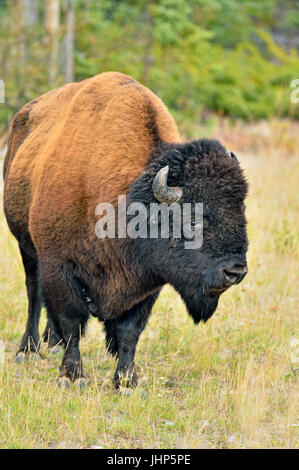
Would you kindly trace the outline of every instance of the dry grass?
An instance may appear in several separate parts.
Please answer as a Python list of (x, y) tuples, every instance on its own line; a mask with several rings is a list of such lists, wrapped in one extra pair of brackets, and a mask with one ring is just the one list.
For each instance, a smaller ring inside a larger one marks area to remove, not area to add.
[[(5, 345), (4, 361), (0, 366), (0, 448), (100, 447), (129, 448), (247, 448), (268, 447), (293, 448), (298, 446), (298, 389), (296, 385), (296, 355), (291, 346), (291, 338), (298, 338), (298, 257), (299, 253), (298, 190), (299, 171), (295, 124), (266, 123), (261, 136), (260, 128), (222, 125), (212, 133), (223, 140), (231, 150), (238, 151), (250, 184), (250, 193), (247, 204), (248, 227), (250, 240), (249, 259), (249, 274), (241, 285), (231, 289), (222, 296), (217, 312), (206, 325), (194, 326), (177, 294), (168, 286), (163, 290), (149, 323), (139, 342), (137, 361), (142, 388), (146, 390), (148, 397), (142, 400), (139, 388), (128, 397), (121, 396), (112, 389), (110, 382), (115, 366), (114, 360), (106, 356), (102, 329), (95, 319), (90, 320), (87, 337), (82, 342), (82, 350), (90, 382), (86, 390), (61, 390), (55, 385), (61, 354), (51, 356), (43, 349), (44, 360), (24, 366), (14, 364), (14, 356), (24, 328), (26, 315), (26, 298), (23, 272), (15, 241), (9, 233), (2, 213), (0, 221), (1, 266), (0, 271), (0, 337)], [(46, 324), (43, 314), (42, 327)]]

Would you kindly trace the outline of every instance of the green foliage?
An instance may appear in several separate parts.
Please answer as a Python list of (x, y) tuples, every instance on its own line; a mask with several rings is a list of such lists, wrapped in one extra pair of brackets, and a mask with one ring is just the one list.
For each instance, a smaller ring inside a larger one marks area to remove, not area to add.
[[(143, 0), (76, 0), (75, 40), (75, 80), (81, 80), (108, 70), (116, 70), (130, 75), (150, 88), (164, 100), (180, 123), (184, 120), (200, 120), (203, 110), (207, 109), (247, 120), (288, 115), (298, 120), (298, 107), (290, 101), (292, 79), (299, 77), (298, 51), (290, 45), (285, 50), (274, 42), (275, 33), (281, 27), (286, 39), (295, 37), (298, 24), (298, 4), (291, 0), (284, 2), (277, 0), (160, 0), (150, 2)], [(13, 0), (2, 3), (0, 10), (0, 78), (5, 81), (7, 104), (0, 107), (0, 128), (5, 127), (15, 112), (26, 102), (52, 88), (63, 84), (64, 68), (63, 48), (65, 31), (63, 1), (59, 34), (60, 52), (58, 60), (59, 72), (54, 83), (49, 84), (48, 69), (50, 53), (49, 46), (46, 42), (44, 26), (45, 4), (41, 1), (39, 22), (28, 30), (22, 28), (21, 21), (20, 1)]]

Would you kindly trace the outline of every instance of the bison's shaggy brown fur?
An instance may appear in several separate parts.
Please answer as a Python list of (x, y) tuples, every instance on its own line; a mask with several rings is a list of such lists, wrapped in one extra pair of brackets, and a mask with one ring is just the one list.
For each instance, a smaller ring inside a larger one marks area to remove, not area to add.
[[(152, 149), (158, 140), (176, 142), (180, 140), (176, 125), (164, 104), (149, 90), (123, 74), (110, 72), (102, 74), (78, 83), (73, 83), (46, 94), (24, 106), (14, 119), (11, 126), (9, 145), (4, 172), (8, 195), (10, 186), (14, 187), (14, 201), (6, 200), (9, 210), (15, 211), (14, 204), (19, 206), (19, 201), (26, 202), (22, 209), (22, 221), (29, 219), (29, 227), (31, 236), (37, 249), (42, 249), (46, 239), (54, 237), (53, 226), (55, 226), (55, 243), (65, 245), (65, 230), (69, 230), (70, 224), (77, 231), (79, 226), (87, 225), (84, 219), (95, 220), (94, 208), (99, 201), (116, 202), (117, 195), (127, 193), (130, 183), (148, 166)], [(60, 231), (57, 230), (57, 214), (64, 214), (63, 219), (59, 220)], [(24, 189), (30, 187), (31, 197), (24, 197)], [(91, 210), (86, 212), (82, 208), (83, 201)], [(43, 218), (41, 231), (40, 217)], [(7, 171), (12, 164), (12, 172)], [(52, 200), (49, 206), (49, 194)]]

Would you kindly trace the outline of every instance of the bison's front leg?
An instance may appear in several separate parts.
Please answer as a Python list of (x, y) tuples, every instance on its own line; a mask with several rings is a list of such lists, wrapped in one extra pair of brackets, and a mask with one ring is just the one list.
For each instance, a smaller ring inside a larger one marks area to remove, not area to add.
[(145, 326), (150, 315), (152, 307), (159, 293), (159, 292), (148, 297), (143, 301), (137, 304), (131, 309), (127, 311), (117, 320), (113, 320), (105, 321), (106, 339), (107, 348), (110, 353), (118, 357), (118, 362), (116, 371), (113, 380), (115, 387), (119, 388), (120, 386), (133, 387), (137, 385), (138, 381), (134, 363), (136, 348), (139, 337)]
[(70, 334), (69, 338), (65, 347), (66, 348), (60, 370), (58, 381), (58, 385), (64, 387), (68, 388), (71, 381), (77, 383), (80, 387), (84, 387), (86, 379), (84, 375), (83, 368), (82, 360), (79, 348), (79, 334), (75, 334), (75, 330), (73, 334), (74, 335)]

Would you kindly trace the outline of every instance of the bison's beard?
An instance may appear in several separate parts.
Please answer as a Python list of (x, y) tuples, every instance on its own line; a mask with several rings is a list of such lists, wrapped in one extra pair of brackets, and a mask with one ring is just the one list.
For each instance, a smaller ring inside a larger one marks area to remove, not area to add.
[(187, 309), (195, 324), (197, 324), (201, 321), (206, 322), (212, 315), (215, 311), (217, 307), (220, 295), (220, 294), (216, 293), (210, 294), (203, 290), (205, 289), (201, 289), (196, 292), (196, 294), (189, 298), (184, 298), (187, 308)]

